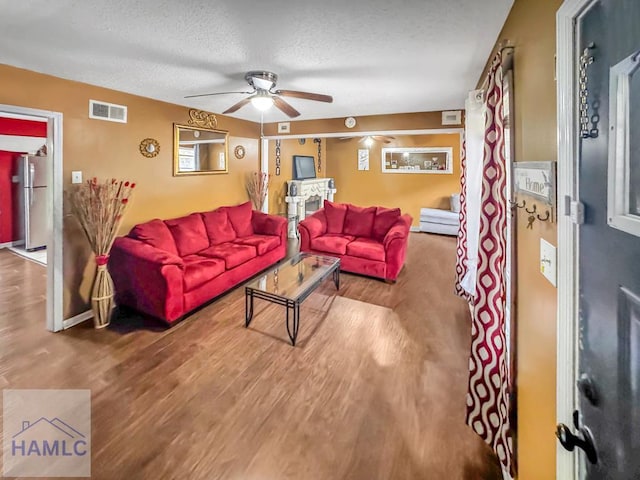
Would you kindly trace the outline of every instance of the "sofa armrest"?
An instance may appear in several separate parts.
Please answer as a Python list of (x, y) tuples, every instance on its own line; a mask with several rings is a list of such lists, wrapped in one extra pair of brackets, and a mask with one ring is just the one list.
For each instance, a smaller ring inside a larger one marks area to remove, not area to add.
[(254, 210), (252, 213), (252, 225), (254, 232), (258, 234), (282, 236), (283, 229), (286, 236), (287, 219), (283, 217), (274, 215), (267, 214)]
[(311, 251), (311, 240), (326, 233), (327, 227), (326, 216), (323, 209), (321, 209), (298, 223), (298, 229), (300, 236), (300, 252)]
[(400, 217), (387, 233), (383, 241), (386, 258), (386, 280), (395, 281), (404, 264), (408, 243), (410, 229), (412, 222), (412, 217), (406, 213)]
[(126, 255), (132, 260), (141, 260), (157, 266), (168, 265), (176, 265), (181, 269), (185, 268), (182, 258), (169, 252), (159, 249), (141, 241), (127, 237), (118, 237), (114, 242), (112, 250), (112, 255), (114, 250), (119, 251)]
[(405, 214), (398, 218), (398, 220), (394, 223), (385, 236), (383, 242), (385, 249), (386, 250), (392, 241), (398, 239), (403, 239), (407, 238), (410, 231), (412, 220), (412, 216)]
[(114, 282), (116, 297), (118, 302), (155, 317), (171, 322), (181, 317), (184, 312), (183, 296), (184, 264), (180, 257), (129, 237), (118, 237), (115, 241), (111, 251), (108, 267)]
[(320, 210), (307, 217), (303, 220), (299, 222), (298, 229), (306, 229), (308, 233), (310, 238), (314, 238), (324, 234), (326, 231), (327, 225), (324, 210)]

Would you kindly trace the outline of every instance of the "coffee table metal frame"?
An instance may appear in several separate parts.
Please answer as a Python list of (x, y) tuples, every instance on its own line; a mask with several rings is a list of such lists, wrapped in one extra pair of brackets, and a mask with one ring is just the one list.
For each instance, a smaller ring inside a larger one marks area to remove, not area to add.
[[(327, 270), (324, 274), (320, 276), (307, 286), (300, 295), (293, 299), (272, 293), (267, 292), (247, 286), (245, 289), (245, 328), (248, 328), (253, 318), (254, 310), (254, 298), (262, 299), (286, 307), (286, 327), (292, 346), (295, 346), (299, 328), (300, 316), (299, 308), (301, 303), (327, 278), (331, 275), (337, 291), (340, 287), (340, 260), (336, 258), (336, 263)], [(265, 273), (267, 274), (276, 269), (282, 267), (279, 265)], [(292, 315), (289, 314), (291, 309)]]

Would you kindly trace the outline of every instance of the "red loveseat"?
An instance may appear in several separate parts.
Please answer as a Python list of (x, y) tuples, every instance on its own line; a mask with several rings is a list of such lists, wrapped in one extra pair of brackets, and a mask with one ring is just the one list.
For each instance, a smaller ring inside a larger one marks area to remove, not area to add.
[(185, 314), (232, 288), (285, 257), (287, 244), (287, 224), (286, 219), (252, 210), (252, 205), (248, 202), (239, 206), (221, 207), (212, 211), (199, 213), (164, 221), (157, 219), (137, 225), (124, 237), (118, 237), (114, 243), (108, 265), (115, 287), (117, 303), (161, 319), (171, 324), (182, 318)]
[(300, 222), (299, 226), (301, 251), (339, 257), (341, 261), (340, 270), (379, 278), (389, 281), (395, 281), (404, 263), (412, 219), (408, 214), (402, 215), (399, 208), (370, 207), (365, 208), (347, 204), (342, 204), (325, 201), (324, 207)]

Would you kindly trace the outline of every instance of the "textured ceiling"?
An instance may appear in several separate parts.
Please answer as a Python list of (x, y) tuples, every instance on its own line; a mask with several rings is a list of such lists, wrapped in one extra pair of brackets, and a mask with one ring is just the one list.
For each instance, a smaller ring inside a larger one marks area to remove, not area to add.
[[(36, 71), (218, 113), (244, 97), (236, 94), (185, 100), (184, 95), (222, 91), (246, 90), (244, 72), (263, 68), (279, 74), (278, 88), (330, 94), (335, 98), (332, 104), (295, 99), (286, 99), (303, 114), (297, 119), (308, 119), (462, 108), (466, 92), (474, 87), (514, 0), (326, 0), (322, 2), (303, 0), (197, 0), (183, 1), (151, 0), (0, 0), (0, 62)], [(261, 114), (249, 104), (231, 116), (259, 122)], [(265, 113), (264, 122), (279, 121), (289, 118), (274, 108)]]

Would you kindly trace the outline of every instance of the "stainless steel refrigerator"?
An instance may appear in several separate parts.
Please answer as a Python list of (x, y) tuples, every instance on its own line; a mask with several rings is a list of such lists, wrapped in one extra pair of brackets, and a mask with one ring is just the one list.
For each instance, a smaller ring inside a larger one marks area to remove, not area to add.
[(17, 160), (16, 169), (18, 184), (16, 203), (18, 207), (17, 215), (18, 237), (21, 244), (24, 240), (24, 249), (33, 250), (46, 247), (47, 240), (48, 188), (48, 179), (49, 159), (45, 156), (22, 155)]

